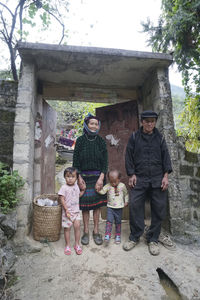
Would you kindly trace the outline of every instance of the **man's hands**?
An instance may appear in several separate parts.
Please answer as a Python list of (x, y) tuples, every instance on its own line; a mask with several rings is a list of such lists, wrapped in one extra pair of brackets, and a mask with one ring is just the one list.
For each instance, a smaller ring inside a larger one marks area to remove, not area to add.
[(163, 179), (162, 180), (162, 184), (161, 185), (162, 191), (164, 191), (168, 189), (168, 173), (165, 173)]
[(129, 185), (131, 188), (135, 188), (133, 187), (136, 185), (137, 179), (136, 175), (131, 175), (133, 176), (129, 177)]

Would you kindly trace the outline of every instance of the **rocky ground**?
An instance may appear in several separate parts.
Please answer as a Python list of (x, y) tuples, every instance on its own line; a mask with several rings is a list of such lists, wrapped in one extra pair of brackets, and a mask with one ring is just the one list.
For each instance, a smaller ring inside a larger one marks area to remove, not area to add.
[[(109, 300), (113, 299), (117, 300), (126, 299), (143, 300), (186, 299), (190, 300), (195, 299), (200, 299), (200, 250), (196, 248), (192, 247), (177, 245), (177, 249), (174, 253), (161, 246), (160, 247), (161, 252), (159, 256), (154, 257), (149, 254), (147, 246), (143, 239), (137, 247), (126, 253), (122, 248), (122, 245), (116, 245), (113, 238), (109, 245), (96, 246), (91, 237), (89, 246), (83, 246), (83, 254), (78, 257), (73, 250), (71, 256), (64, 255), (64, 239), (62, 233), (60, 240), (57, 242), (46, 244), (39, 243), (41, 248), (41, 252), (19, 256), (15, 265), (17, 280), (15, 284), (12, 288), (16, 300), (82, 299)], [(128, 222), (124, 222), (122, 228), (123, 228), (122, 235), (123, 243), (128, 237)], [(169, 278), (164, 278), (161, 282), (157, 271), (159, 269), (164, 271)], [(102, 220), (100, 226), (102, 234), (106, 222)], [(72, 244), (74, 239), (72, 234), (71, 238)], [(173, 284), (177, 287), (173, 289)], [(90, 228), (92, 229), (92, 220)]]

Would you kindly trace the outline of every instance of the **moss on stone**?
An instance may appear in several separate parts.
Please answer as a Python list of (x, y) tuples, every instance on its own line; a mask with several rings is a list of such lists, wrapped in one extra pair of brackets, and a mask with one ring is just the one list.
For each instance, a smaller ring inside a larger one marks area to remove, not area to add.
[(193, 176), (194, 176), (194, 168), (192, 166), (184, 165), (180, 165), (180, 175)]
[(200, 181), (195, 179), (191, 179), (190, 182), (190, 186), (192, 190), (193, 191), (199, 193), (200, 191)]
[(195, 175), (195, 176), (200, 178), (200, 167), (198, 167), (197, 170), (196, 174)]
[(198, 220), (198, 215), (196, 211), (194, 209), (193, 214), (193, 218), (197, 220)]
[(198, 157), (197, 153), (193, 153), (191, 152), (185, 151), (185, 160), (192, 163), (197, 163), (198, 161)]
[(15, 112), (6, 111), (2, 110), (0, 110), (0, 123), (13, 123), (15, 118)]
[(198, 196), (199, 195), (190, 195), (190, 200), (193, 207), (200, 207), (200, 200)]

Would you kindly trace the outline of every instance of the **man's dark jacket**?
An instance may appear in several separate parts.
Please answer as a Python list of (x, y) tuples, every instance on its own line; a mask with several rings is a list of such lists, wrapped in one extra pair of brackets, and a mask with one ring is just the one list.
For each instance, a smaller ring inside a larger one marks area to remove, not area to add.
[(125, 165), (128, 177), (135, 174), (137, 177), (137, 187), (142, 187), (147, 184), (151, 183), (152, 187), (156, 188), (160, 187), (163, 177), (166, 172), (171, 174), (172, 169), (170, 157), (166, 143), (165, 139), (163, 137), (160, 133), (157, 128), (154, 128), (153, 133), (149, 135), (143, 132), (143, 126), (138, 131), (132, 134), (128, 142), (126, 150), (125, 161)]

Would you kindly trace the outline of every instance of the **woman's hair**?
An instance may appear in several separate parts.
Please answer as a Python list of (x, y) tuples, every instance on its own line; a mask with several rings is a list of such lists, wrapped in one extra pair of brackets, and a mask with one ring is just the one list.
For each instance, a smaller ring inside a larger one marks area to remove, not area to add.
[(64, 179), (67, 173), (71, 174), (75, 172), (76, 172), (77, 177), (78, 179), (78, 174), (79, 176), (77, 169), (73, 167), (69, 167), (65, 169), (64, 172)]
[[(101, 123), (98, 117), (94, 116), (90, 113), (85, 117), (83, 125), (83, 133), (93, 136), (97, 135), (100, 129), (101, 125)], [(92, 120), (90, 119), (94, 119), (98, 121), (99, 128), (94, 132), (89, 129), (88, 126), (89, 120)]]
[(115, 169), (108, 171), (108, 179), (111, 174), (112, 173), (116, 173), (118, 177), (119, 180), (121, 177), (121, 172)]
[(100, 121), (98, 117), (91, 115), (90, 116), (86, 116), (84, 120), (84, 121), (88, 126), (89, 121), (92, 119), (96, 119), (98, 122), (99, 124), (99, 120)]

